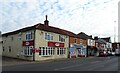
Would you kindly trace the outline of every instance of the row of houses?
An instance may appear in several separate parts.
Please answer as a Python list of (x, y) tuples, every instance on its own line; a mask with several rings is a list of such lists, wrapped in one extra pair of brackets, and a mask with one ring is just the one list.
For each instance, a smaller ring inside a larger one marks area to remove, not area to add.
[(88, 35), (83, 32), (76, 34), (70, 31), (66, 30), (51, 26), (49, 26), (49, 22), (47, 19), (47, 15), (46, 17), (46, 21), (45, 19), (44, 24), (40, 23), (36, 24), (36, 25), (20, 29), (12, 32), (7, 32), (9, 33), (2, 34), (2, 50), (3, 48), (2, 55), (5, 56), (10, 57), (23, 59), (28, 60), (38, 61), (43, 60), (53, 59), (64, 58), (70, 58), (83, 57), (94, 56), (98, 56), (100, 50), (110, 50), (112, 49), (110, 37), (106, 38), (102, 38), (94, 37), (93, 39), (92, 35)]

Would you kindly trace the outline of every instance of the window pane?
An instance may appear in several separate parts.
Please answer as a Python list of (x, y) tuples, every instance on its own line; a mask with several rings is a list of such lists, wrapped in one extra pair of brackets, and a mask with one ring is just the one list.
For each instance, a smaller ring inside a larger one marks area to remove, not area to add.
[(63, 47), (62, 49), (62, 55), (63, 53)]
[(53, 40), (53, 36), (51, 36), (51, 40)]
[(40, 49), (39, 54), (40, 56), (41, 54), (41, 47), (39, 47), (39, 51)]
[(43, 46), (43, 55), (45, 55), (45, 48)]
[(45, 33), (45, 39), (47, 39), (47, 33)]
[(48, 40), (50, 40), (50, 35), (48, 35)]
[(48, 51), (47, 53), (48, 49), (46, 46), (46, 55), (48, 55)]
[(50, 53), (52, 56), (53, 52), (53, 50), (52, 52), (53, 48), (50, 48)]
[(60, 49), (60, 56), (61, 54), (61, 47)]
[(51, 55), (51, 48), (48, 48), (48, 55)]
[(66, 52), (66, 47), (64, 50), (64, 55)]
[(27, 55), (29, 55), (29, 48), (27, 48)]
[(30, 50), (30, 55), (32, 55), (32, 47)]
[(26, 35), (26, 41), (27, 39), (27, 33)]
[(57, 53), (59, 56), (59, 48), (57, 48)]

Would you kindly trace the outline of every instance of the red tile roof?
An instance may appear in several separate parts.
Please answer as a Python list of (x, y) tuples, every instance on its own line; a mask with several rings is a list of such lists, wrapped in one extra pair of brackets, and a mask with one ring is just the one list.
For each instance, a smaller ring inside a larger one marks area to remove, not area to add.
[(16, 34), (20, 32), (25, 32), (30, 30), (34, 30), (37, 29), (46, 31), (51, 32), (57, 33), (60, 34), (67, 35), (71, 37), (80, 38), (79, 36), (74, 33), (73, 32), (62, 29), (55, 27), (46, 25), (40, 23), (36, 24), (36, 25), (24, 28), (11, 32), (10, 32), (3, 34), (2, 35), (2, 36), (6, 36)]

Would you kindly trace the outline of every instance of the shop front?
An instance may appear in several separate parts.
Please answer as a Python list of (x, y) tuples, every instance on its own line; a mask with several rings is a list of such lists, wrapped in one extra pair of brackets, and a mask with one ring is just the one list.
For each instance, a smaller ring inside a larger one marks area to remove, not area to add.
[(85, 57), (86, 57), (86, 46), (84, 46), (80, 44), (81, 45), (74, 44), (70, 46), (70, 58)]

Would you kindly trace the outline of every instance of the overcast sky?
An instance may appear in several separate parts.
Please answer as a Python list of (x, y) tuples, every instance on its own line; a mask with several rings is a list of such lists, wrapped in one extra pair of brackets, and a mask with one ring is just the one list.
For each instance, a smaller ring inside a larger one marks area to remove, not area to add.
[[(38, 23), (43, 23), (45, 19), (45, 15), (48, 15), (49, 25), (52, 26), (57, 27), (71, 31), (75, 33), (84, 32), (89, 35), (97, 36), (102, 37), (111, 37), (112, 43), (114, 40), (114, 35), (116, 35), (116, 42), (118, 39), (118, 17), (118, 1), (120, 1), (120, 0), (0, 0), (0, 26), (1, 24), (0, 30), (3, 33), (9, 32), (25, 27), (34, 25)], [(114, 33), (115, 32), (117, 33)]]

